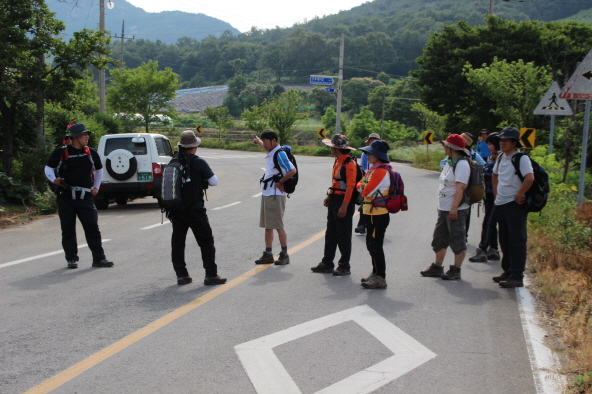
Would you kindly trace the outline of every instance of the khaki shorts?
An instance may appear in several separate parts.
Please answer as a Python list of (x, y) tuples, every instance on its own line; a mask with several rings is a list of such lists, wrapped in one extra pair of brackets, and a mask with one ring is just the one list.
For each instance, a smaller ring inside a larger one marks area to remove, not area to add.
[(260, 227), (267, 229), (284, 229), (283, 221), (283, 217), (285, 209), (286, 196), (262, 196), (261, 202), (260, 223)]

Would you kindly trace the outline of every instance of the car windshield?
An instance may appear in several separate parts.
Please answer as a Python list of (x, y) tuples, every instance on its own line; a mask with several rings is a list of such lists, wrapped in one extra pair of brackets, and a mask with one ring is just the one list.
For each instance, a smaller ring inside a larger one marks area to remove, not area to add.
[(160, 156), (173, 156), (173, 152), (170, 143), (171, 142), (167, 139), (161, 138), (156, 137), (155, 140), (156, 145), (159, 157)]
[(140, 143), (136, 143), (132, 142), (132, 137), (123, 137), (121, 138), (111, 138), (107, 139), (105, 146), (105, 156), (109, 155), (112, 151), (119, 149), (124, 149), (136, 155), (147, 155), (147, 146), (145, 141)]

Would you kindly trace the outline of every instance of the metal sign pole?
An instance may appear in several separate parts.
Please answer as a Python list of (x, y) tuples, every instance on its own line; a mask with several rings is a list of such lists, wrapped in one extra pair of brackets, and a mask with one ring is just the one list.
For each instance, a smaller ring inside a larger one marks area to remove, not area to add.
[(555, 119), (555, 115), (551, 115), (550, 133), (549, 150), (549, 154), (552, 154), (553, 152), (553, 147), (554, 131)]
[(581, 161), (580, 172), (580, 180), (578, 192), (578, 206), (581, 206), (583, 203), (585, 184), (586, 165), (587, 157), (587, 149), (589, 133), (590, 113), (590, 100), (586, 100), (585, 107), (584, 130), (583, 134), (582, 147)]
[(336, 134), (340, 134), (340, 118), (341, 112), (342, 90), (343, 73), (344, 51), (344, 33), (342, 33), (341, 36), (340, 52), (339, 63), (339, 69), (338, 88), (337, 93), (336, 128)]

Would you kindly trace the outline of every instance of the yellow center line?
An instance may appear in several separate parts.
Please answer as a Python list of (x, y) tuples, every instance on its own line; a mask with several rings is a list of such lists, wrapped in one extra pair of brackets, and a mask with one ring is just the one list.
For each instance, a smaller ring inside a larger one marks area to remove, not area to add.
[[(25, 394), (35, 394), (48, 393), (57, 388), (103, 361), (182, 316), (213, 299), (250, 278), (270, 267), (273, 264), (264, 264), (254, 268), (225, 284), (217, 288), (164, 316), (96, 353), (52, 377), (24, 393)], [(293, 254), (317, 241), (326, 235), (324, 230), (309, 239), (294, 247), (288, 250), (288, 254)]]

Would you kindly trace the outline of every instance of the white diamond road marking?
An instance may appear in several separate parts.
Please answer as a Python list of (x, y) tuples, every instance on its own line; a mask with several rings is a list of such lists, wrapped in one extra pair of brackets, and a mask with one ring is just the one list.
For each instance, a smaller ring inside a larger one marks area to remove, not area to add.
[(273, 348), (286, 343), (348, 321), (354, 321), (367, 331), (393, 352), (393, 356), (317, 392), (317, 394), (362, 394), (369, 393), (405, 374), (437, 356), (420, 343), (384, 318), (366, 304), (317, 319), (235, 346), (235, 350), (250, 380), (258, 394), (301, 394), (300, 390), (273, 351)]

